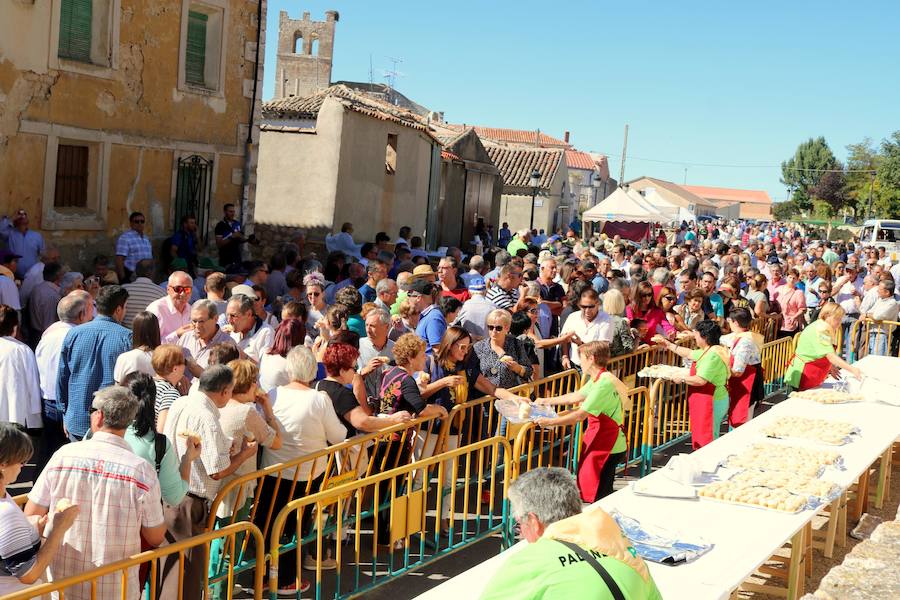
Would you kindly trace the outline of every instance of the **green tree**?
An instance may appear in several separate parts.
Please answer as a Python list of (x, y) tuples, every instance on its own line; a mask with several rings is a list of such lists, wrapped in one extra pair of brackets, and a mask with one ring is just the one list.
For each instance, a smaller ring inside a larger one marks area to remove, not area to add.
[(890, 137), (882, 141), (881, 148), (881, 163), (876, 181), (877, 199), (873, 192), (874, 215), (884, 218), (900, 218), (900, 131), (895, 131)]
[(827, 170), (841, 168), (824, 137), (815, 138), (811, 138), (799, 145), (793, 157), (782, 163), (782, 177), (781, 182), (791, 190), (792, 198), (798, 209), (807, 212), (812, 208), (812, 191)]
[[(845, 173), (841, 170), (824, 171), (816, 184), (810, 191), (810, 196), (822, 210), (827, 218), (832, 218), (839, 214), (846, 202), (846, 186)], [(838, 167), (842, 169), (842, 166), (838, 162)]]
[(877, 197), (879, 184), (872, 185), (876, 175), (871, 171), (878, 171), (883, 160), (878, 148), (870, 138), (864, 138), (860, 143), (847, 145), (846, 186), (847, 207), (853, 209), (855, 216), (864, 217), (869, 204), (870, 194), (874, 202)]
[(773, 206), (773, 215), (776, 220), (781, 221), (789, 221), (798, 214), (797, 204), (792, 200), (788, 200), (776, 203)]

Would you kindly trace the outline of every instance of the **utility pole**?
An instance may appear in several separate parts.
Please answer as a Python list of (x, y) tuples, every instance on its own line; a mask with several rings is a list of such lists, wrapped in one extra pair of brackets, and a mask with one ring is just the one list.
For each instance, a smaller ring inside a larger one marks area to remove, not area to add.
[(687, 175), (688, 168), (686, 167), (684, 167), (684, 179), (683, 184), (686, 185)]
[(624, 184), (625, 170), (625, 165), (627, 148), (628, 132), (629, 127), (628, 124), (625, 124), (624, 133), (624, 139), (622, 157), (620, 172), (620, 177), (619, 184), (620, 186)]
[(873, 190), (875, 178), (876, 176), (876, 172), (872, 172), (870, 182), (870, 187), (868, 197), (866, 213), (865, 215), (865, 219), (869, 219), (871, 215), (872, 201)]

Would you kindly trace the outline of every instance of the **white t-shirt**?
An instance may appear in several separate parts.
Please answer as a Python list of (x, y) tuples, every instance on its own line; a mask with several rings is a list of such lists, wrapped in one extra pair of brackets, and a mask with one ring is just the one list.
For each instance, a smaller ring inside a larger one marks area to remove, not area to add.
[[(324, 393), (313, 390), (299, 390), (286, 387), (278, 387), (270, 392), (274, 415), (282, 430), (282, 445), (277, 451), (268, 447), (263, 449), (262, 467), (267, 467), (276, 464), (290, 461), (305, 455), (319, 451), (345, 440), (347, 432), (346, 428), (339, 420), (329, 397)], [(312, 462), (304, 462), (299, 466), (300, 472), (298, 480), (307, 481), (311, 478), (316, 478), (324, 472), (326, 461), (317, 460), (315, 472), (311, 472)], [(283, 472), (285, 477), (293, 478), (295, 468), (286, 468)]]
[(144, 373), (152, 377), (155, 375), (151, 362), (152, 352), (139, 349), (134, 349), (119, 355), (116, 361), (114, 369), (114, 381), (119, 384), (124, 380), (126, 376), (133, 372), (137, 372)]
[(231, 335), (239, 349), (245, 352), (247, 356), (258, 363), (262, 357), (269, 349), (272, 345), (274, 341), (274, 330), (264, 322), (254, 334), (251, 329), (243, 336), (235, 332)]
[[(596, 316), (590, 323), (586, 323), (582, 316), (582, 311), (577, 311), (572, 313), (567, 317), (560, 334), (564, 334), (570, 331), (574, 331), (581, 341), (585, 343), (593, 341), (604, 341), (611, 342), (614, 334), (614, 327), (608, 314), (601, 310), (599, 310)], [(575, 343), (570, 343), (570, 358), (573, 364), (580, 366), (580, 358), (578, 354), (578, 347)]]
[(277, 354), (264, 354), (260, 362), (259, 369), (259, 378), (260, 388), (267, 393), (271, 390), (280, 386), (290, 384), (290, 378), (287, 371), (287, 359)]
[(29, 585), (19, 582), (18, 576), (27, 573), (35, 563), (40, 540), (37, 530), (27, 519), (20, 507), (16, 505), (12, 497), (7, 493), (5, 497), (0, 498), (0, 558), (5, 560), (13, 559), (16, 565), (12, 572), (0, 565), (0, 596), (29, 587)]

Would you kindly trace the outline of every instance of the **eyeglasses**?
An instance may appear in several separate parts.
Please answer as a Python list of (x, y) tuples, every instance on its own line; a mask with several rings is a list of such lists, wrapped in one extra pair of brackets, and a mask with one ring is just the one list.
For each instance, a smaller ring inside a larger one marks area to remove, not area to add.
[(579, 308), (583, 310), (587, 310), (596, 309), (598, 305), (596, 304), (581, 304), (580, 303)]
[(505, 326), (501, 325), (486, 325), (486, 328), (490, 331), (496, 331), (498, 332), (503, 330)]
[(662, 298), (669, 301), (673, 301), (673, 302), (677, 299), (675, 296), (671, 295), (666, 295), (662, 297)]
[(142, 219), (136, 219), (131, 221), (134, 224), (144, 224), (146, 220)]
[(89, 414), (91, 415), (100, 410), (99, 408), (92, 406), (89, 409)]
[(170, 286), (173, 291), (177, 294), (180, 294), (189, 292), (193, 289), (192, 288), (191, 286)]
[(530, 309), (528, 309), (527, 312), (529, 314), (536, 314), (539, 312), (538, 309), (534, 308)]

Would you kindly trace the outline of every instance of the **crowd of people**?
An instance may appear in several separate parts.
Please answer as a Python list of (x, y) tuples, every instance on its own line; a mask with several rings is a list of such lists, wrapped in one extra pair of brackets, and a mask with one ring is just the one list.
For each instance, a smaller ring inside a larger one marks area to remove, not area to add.
[[(755, 318), (774, 322), (779, 338), (801, 334), (786, 377), (795, 388), (813, 387), (837, 369), (860, 375), (842, 356), (863, 346), (872, 353), (897, 352), (890, 322), (866, 329), (866, 339), (851, 335), (855, 320), (897, 321), (899, 264), (877, 248), (819, 240), (800, 224), (716, 221), (688, 223), (640, 244), (604, 234), (581, 237), (577, 225), (555, 235), (500, 227), (497, 247), (491, 230), (483, 229), (470, 257), (453, 247), (438, 255), (424, 251), (423, 239), (404, 226), (394, 240), (385, 232), (357, 245), (349, 222), (327, 240), (331, 250), (323, 255), (307, 252), (303, 235), (261, 260), (245, 260), (258, 240), (245, 234), (232, 204), (228, 206), (214, 230), (218, 261), (203, 255), (195, 218), (188, 216), (156, 252), (144, 231), (145, 216), (133, 212), (111, 259), (98, 255), (88, 276), (68, 270), (57, 251), (29, 228), (24, 210), (0, 223), (0, 372), (0, 574), (0, 594), (25, 586), (43, 577), (58, 579), (205, 531), (212, 502), (224, 483), (258, 468), (287, 462), (355, 436), (422, 417), (445, 418), (457, 403), (474, 393), (527, 403), (510, 388), (574, 367), (589, 381), (567, 397), (535, 399), (538, 404), (578, 404), (578, 409), (536, 423), (548, 428), (588, 419), (577, 479), (581, 500), (589, 503), (612, 492), (615, 468), (624, 458), (625, 383), (605, 369), (610, 359), (650, 346), (663, 346), (690, 362), (689, 403), (693, 447), (701, 447), (718, 436), (724, 423), (736, 427), (747, 421), (762, 394), (761, 335), (750, 328)], [(181, 584), (185, 598), (200, 598), (206, 558), (200, 552), (187, 554), (181, 581), (177, 554), (162, 568), (160, 590), (171, 594)], [(259, 490), (247, 489), (223, 503), (217, 518), (247, 520), (253, 498), (281, 507), (292, 499), (289, 490), (266, 477)], [(39, 473), (22, 512), (6, 491), (29, 459)], [(289, 554), (279, 564), (280, 593), (296, 593), (310, 585), (296, 574), (296, 562)], [(324, 472), (303, 462), (300, 493), (315, 493), (323, 484)], [(121, 578), (101, 579), (101, 597), (119, 596)], [(335, 569), (334, 558), (305, 556), (303, 567)], [(148, 574), (136, 570), (128, 578), (133, 593)], [(67, 598), (88, 597), (89, 585), (66, 593)], [(434, 446), (415, 448), (418, 458), (434, 453)], [(448, 445), (461, 443), (457, 430)]]

